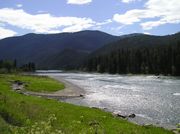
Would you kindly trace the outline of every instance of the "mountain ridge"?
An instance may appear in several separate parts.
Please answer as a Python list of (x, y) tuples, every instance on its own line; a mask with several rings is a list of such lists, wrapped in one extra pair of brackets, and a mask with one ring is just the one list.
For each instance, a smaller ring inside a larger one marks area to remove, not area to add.
[[(119, 37), (108, 34), (103, 32), (97, 31), (80, 31), (82, 32), (70, 33), (48, 34), (36, 34), (32, 33), (21, 36), (15, 37), (11, 37), (0, 40), (0, 59), (7, 59), (12, 60), (16, 59), (18, 61), (19, 65), (25, 64), (27, 62), (35, 62), (38, 68), (48, 68), (48, 65), (45, 65), (46, 61), (46, 59), (50, 59), (52, 60), (54, 59), (49, 57), (54, 57), (54, 55), (57, 55), (64, 51), (69, 49), (79, 53), (81, 55), (79, 52), (85, 53), (87, 55), (92, 52), (96, 50), (104, 45), (114, 41), (118, 39)], [(60, 67), (58, 68), (61, 68), (61, 63), (57, 63)], [(77, 60), (82, 57), (74, 57), (78, 59), (73, 60)], [(68, 62), (72, 62), (74, 61), (70, 61)], [(66, 56), (69, 57), (71, 56)]]
[(93, 52), (91, 55), (99, 55), (105, 53), (109, 51), (112, 51), (116, 49), (127, 48), (136, 48), (144, 46), (149, 47), (151, 47), (161, 45), (167, 45), (171, 43), (171, 42), (175, 42), (180, 39), (180, 32), (177, 32), (177, 33), (169, 35), (160, 36), (144, 34), (130, 34), (130, 36), (128, 35), (123, 35), (123, 37), (118, 40), (105, 45), (101, 48)]
[(119, 39), (119, 40), (103, 46), (90, 54), (83, 63), (80, 69), (81, 70), (104, 73), (105, 72), (115, 74), (115, 73), (122, 74), (128, 74), (126, 73), (135, 74), (154, 74), (175, 75), (180, 76), (180, 33), (176, 33), (176, 34), (164, 36), (159, 36), (143, 35), (145, 34), (135, 36), (131, 36), (124, 38)]
[(70, 33), (45, 34), (40, 34), (30, 33), (22, 36), (12, 37), (7, 38), (0, 40), (0, 60), (3, 59), (12, 60), (16, 59), (19, 65), (23, 65), (29, 62), (34, 62), (39, 69), (71, 69), (78, 68), (83, 60), (85, 60), (89, 57), (104, 54), (113, 50), (122, 48), (126, 48), (130, 47), (131, 48), (135, 47), (155, 45), (166, 44), (169, 42), (171, 37), (173, 37), (172, 40), (176, 40), (176, 38), (180, 39), (180, 32), (175, 34), (162, 36), (150, 35), (139, 33), (135, 33), (127, 35), (118, 36), (114, 36), (104, 32), (98, 31), (85, 30), (85, 31)]

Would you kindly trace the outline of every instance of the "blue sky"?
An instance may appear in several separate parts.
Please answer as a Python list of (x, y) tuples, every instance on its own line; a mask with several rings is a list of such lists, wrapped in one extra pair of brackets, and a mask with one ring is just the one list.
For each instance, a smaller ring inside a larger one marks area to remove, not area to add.
[(7, 37), (21, 35), (29, 33), (53, 33), (70, 32), (74, 32), (84, 30), (99, 30), (115, 35), (120, 35), (134, 33), (142, 33), (158, 35), (163, 35), (172, 34), (180, 31), (180, 0), (0, 0), (0, 39)]

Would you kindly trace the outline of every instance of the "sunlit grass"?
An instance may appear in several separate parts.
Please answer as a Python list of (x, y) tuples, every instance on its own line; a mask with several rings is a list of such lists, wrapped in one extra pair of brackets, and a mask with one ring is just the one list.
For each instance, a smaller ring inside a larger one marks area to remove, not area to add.
[(64, 84), (57, 81), (48, 77), (44, 76), (32, 76), (16, 75), (13, 75), (9, 76), (9, 77), (14, 80), (19, 80), (23, 82), (25, 82), (26, 88), (27, 90), (37, 92), (52, 92), (64, 89), (65, 88)]

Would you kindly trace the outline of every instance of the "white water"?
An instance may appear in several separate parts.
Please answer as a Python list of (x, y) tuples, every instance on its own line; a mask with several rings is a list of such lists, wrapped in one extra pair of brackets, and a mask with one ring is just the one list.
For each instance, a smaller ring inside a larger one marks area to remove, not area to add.
[(64, 101), (68, 102), (81, 105), (94, 107), (105, 108), (112, 112), (116, 112), (129, 115), (128, 114), (134, 113), (138, 116), (132, 120), (140, 124), (153, 124), (168, 127), (174, 126), (178, 123), (180, 123), (180, 79), (175, 77), (167, 77), (163, 76), (159, 78), (155, 76), (136, 76), (118, 75), (100, 74), (78, 73), (52, 73), (44, 75), (52, 75), (58, 77), (62, 77), (67, 80), (83, 88), (86, 92), (85, 99), (68, 99)]

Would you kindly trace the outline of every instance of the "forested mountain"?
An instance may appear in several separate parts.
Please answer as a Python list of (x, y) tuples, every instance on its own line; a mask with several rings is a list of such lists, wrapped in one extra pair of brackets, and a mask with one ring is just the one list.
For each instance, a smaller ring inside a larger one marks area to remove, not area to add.
[(46, 35), (42, 34), (29, 34), (22, 36), (16, 37), (12, 37), (0, 40), (0, 60), (12, 60), (16, 59), (19, 66), (27, 63), (29, 62), (33, 62), (35, 63), (37, 68), (46, 69), (52, 69), (71, 68), (79, 64), (80, 61), (90, 53), (96, 50), (106, 44), (114, 41), (118, 39), (120, 37), (109, 35), (109, 34), (98, 31), (80, 31), (82, 32), (71, 33), (49, 34)]
[(141, 34), (134, 34), (119, 36), (119, 37), (110, 35), (99, 31), (80, 31), (82, 32), (70, 33), (52, 34), (48, 35), (38, 34), (28, 34), (23, 36), (7, 38), (0, 41), (0, 60), (16, 60), (19, 65), (22, 65), (30, 63), (35, 63), (37, 69), (78, 69), (88, 71), (106, 72), (114, 74), (115, 73), (123, 74), (128, 73), (133, 73), (138, 74), (142, 73), (151, 74), (163, 74), (180, 75), (180, 33), (172, 35), (162, 36), (156, 36)]
[(97, 55), (104, 54), (111, 51), (123, 48), (123, 49), (132, 48), (148, 47), (148, 48), (152, 47), (159, 46), (169, 45), (174, 43), (180, 40), (180, 32), (172, 35), (160, 36), (149, 35), (143, 34), (135, 34), (125, 35), (121, 36), (121, 37), (118, 41), (112, 42), (108, 44), (93, 52), (91, 55)]
[(116, 73), (123, 74), (129, 73), (138, 74), (142, 73), (147, 74), (163, 74), (180, 75), (180, 33), (177, 33), (177, 34), (165, 36), (155, 36), (139, 34), (136, 35), (123, 38), (115, 42), (108, 44), (89, 55), (87, 60), (85, 61), (81, 67), (81, 69), (88, 71), (106, 72), (114, 74)]

